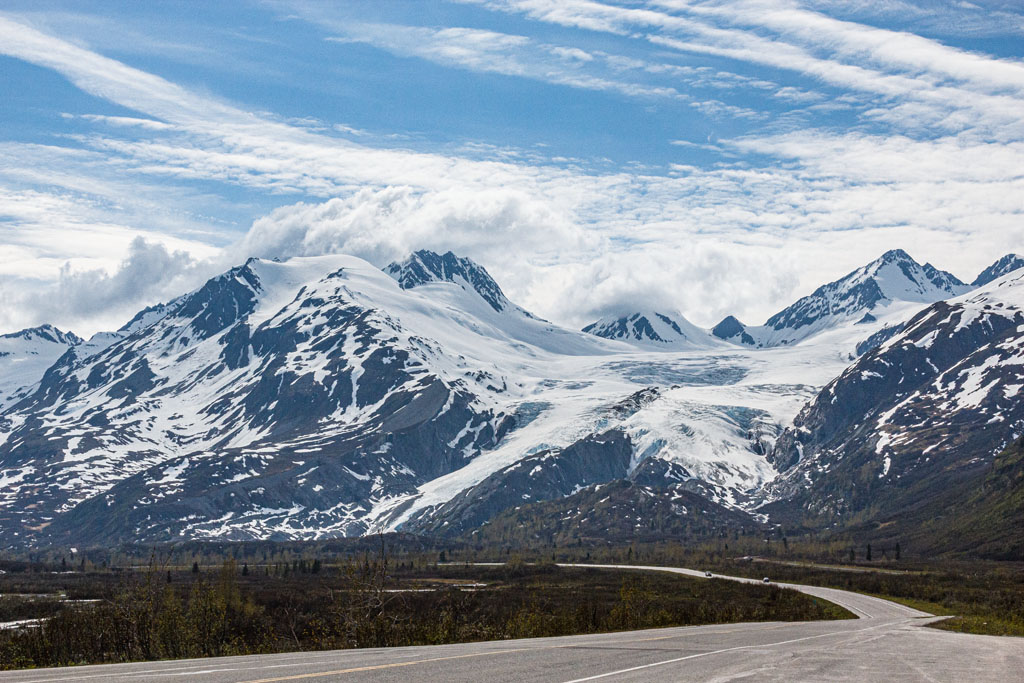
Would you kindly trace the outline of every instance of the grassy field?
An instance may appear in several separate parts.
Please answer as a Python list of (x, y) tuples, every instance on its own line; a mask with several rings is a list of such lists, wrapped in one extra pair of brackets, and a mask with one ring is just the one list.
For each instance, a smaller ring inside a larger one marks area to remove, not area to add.
[(6, 620), (41, 619), (37, 625), (0, 631), (0, 668), (17, 668), (307, 650), (414, 645), (562, 635), (672, 626), (766, 620), (777, 621), (852, 618), (848, 612), (830, 603), (773, 586), (739, 584), (723, 580), (699, 580), (658, 573), (559, 568), (552, 565), (512, 564), (500, 567), (445, 565), (414, 559), (385, 562), (369, 556), (336, 564), (317, 561), (269, 565), (228, 562), (221, 567), (156, 567), (126, 571), (11, 571), (0, 576), (0, 614)]

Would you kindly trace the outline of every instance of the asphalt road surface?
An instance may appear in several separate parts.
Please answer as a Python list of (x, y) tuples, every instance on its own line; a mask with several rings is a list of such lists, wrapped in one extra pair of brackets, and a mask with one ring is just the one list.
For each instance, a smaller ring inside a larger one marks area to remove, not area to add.
[[(787, 623), (771, 622), (672, 628), (618, 633), (435, 646), (334, 651), (155, 662), (12, 672), (0, 675), (0, 680), (21, 683), (54, 683), (70, 681), (141, 683), (192, 681), (203, 683), (270, 683), (300, 681), (439, 681), (446, 683), (481, 681), (488, 683), (539, 681), (561, 683), (591, 681), (673, 682), (678, 681), (967, 681), (971, 683), (1024, 681), (1024, 639), (959, 634), (921, 627), (934, 617), (885, 600), (834, 589), (780, 584), (842, 605), (860, 617), (856, 620)], [(701, 571), (652, 567), (631, 567), (704, 577)]]

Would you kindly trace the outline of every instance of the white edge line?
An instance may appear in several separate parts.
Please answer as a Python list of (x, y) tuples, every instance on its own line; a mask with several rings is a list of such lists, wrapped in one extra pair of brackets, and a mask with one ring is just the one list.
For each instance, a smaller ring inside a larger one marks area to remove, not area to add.
[(772, 643), (740, 646), (690, 655), (669, 660), (662, 661), (577, 679), (573, 679), (564, 683), (581, 683), (627, 673), (698, 658), (734, 651), (777, 646), (837, 635), (842, 635), (867, 631), (891, 625), (887, 623), (860, 629), (839, 631)]

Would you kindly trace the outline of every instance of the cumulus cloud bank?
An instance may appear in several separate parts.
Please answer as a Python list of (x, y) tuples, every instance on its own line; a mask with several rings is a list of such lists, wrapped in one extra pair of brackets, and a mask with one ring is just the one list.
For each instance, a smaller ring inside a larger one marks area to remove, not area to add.
[[(408, 187), (390, 187), (379, 191), (363, 190), (348, 198), (313, 204), (301, 203), (280, 208), (258, 220), (231, 252), (272, 258), (343, 253), (354, 254), (380, 267), (417, 249), (452, 250), (481, 261), (519, 302), (554, 319), (578, 326), (608, 312), (624, 312), (640, 306), (693, 311), (705, 318), (755, 297), (780, 296), (790, 291), (796, 283), (788, 268), (771, 268), (775, 256), (718, 244), (712, 240), (696, 240), (653, 248), (644, 243), (612, 250), (598, 232), (585, 230), (541, 201), (515, 191), (419, 193)], [(735, 278), (737, 272), (762, 272), (762, 277), (755, 281)]]
[(490, 261), (497, 261), (512, 255), (519, 257), (529, 256), (541, 263), (555, 260), (563, 253), (595, 249), (597, 240), (546, 203), (518, 190), (504, 188), (486, 192), (457, 189), (424, 193), (407, 186), (380, 189), (363, 189), (346, 198), (336, 198), (317, 204), (300, 203), (279, 208), (257, 220), (236, 248), (241, 253), (267, 257), (305, 256), (332, 253), (349, 253), (381, 265), (400, 258), (417, 249), (456, 250)]
[(104, 268), (86, 269), (75, 269), (67, 262), (61, 268), (56, 282), (37, 291), (30, 291), (18, 304), (30, 307), (41, 320), (61, 320), (73, 324), (91, 321), (98, 318), (113, 323), (130, 317), (141, 308), (150, 303), (169, 299), (191, 288), (198, 281), (213, 274), (214, 261), (199, 262), (186, 251), (169, 251), (163, 244), (150, 242), (140, 236), (131, 241), (127, 255), (112, 272)]

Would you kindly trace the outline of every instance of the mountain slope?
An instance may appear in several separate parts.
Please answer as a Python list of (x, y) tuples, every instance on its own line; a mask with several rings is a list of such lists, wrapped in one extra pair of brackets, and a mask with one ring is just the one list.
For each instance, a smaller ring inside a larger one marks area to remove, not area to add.
[(951, 552), (995, 559), (1020, 561), (1024, 560), (1024, 536), (1020, 532), (1024, 525), (1024, 437), (1021, 437), (995, 458), (991, 468), (973, 489), (973, 493), (965, 499), (946, 500), (943, 511), (926, 519), (921, 519), (917, 530), (918, 544), (935, 552)]
[(928, 556), (958, 556), (1024, 562), (1024, 537), (1020, 533), (1024, 520), (1024, 436), (993, 458), (987, 466), (961, 473), (949, 495), (938, 495), (923, 504), (853, 526), (846, 532), (864, 541), (890, 547), (898, 541), (904, 547)]
[(875, 322), (881, 315), (877, 312), (894, 304), (928, 304), (965, 293), (972, 288), (951, 275), (928, 264), (920, 265), (903, 250), (891, 250), (872, 262), (831, 283), (824, 285), (768, 319), (764, 326), (744, 326), (731, 315), (714, 328), (714, 335), (735, 343), (759, 347), (766, 347), (795, 344), (824, 330), (838, 325)]
[(991, 467), (995, 456), (1024, 432), (1024, 404), (1020, 393), (1024, 383), (1024, 271), (1016, 271), (971, 294), (932, 305), (907, 323), (903, 332), (864, 355), (809, 403), (777, 441), (771, 458), (783, 473), (770, 487), (767, 511), (807, 519), (816, 524), (847, 524), (907, 515), (969, 496), (978, 477)]
[(645, 485), (625, 478), (593, 485), (568, 496), (543, 502), (527, 502), (496, 515), (485, 524), (464, 536), (465, 540), (486, 547), (535, 547), (542, 545), (572, 546), (579, 544), (625, 544), (671, 540), (675, 542), (697, 542), (738, 533), (749, 534), (762, 528), (758, 522), (741, 511), (721, 506), (679, 484)]

